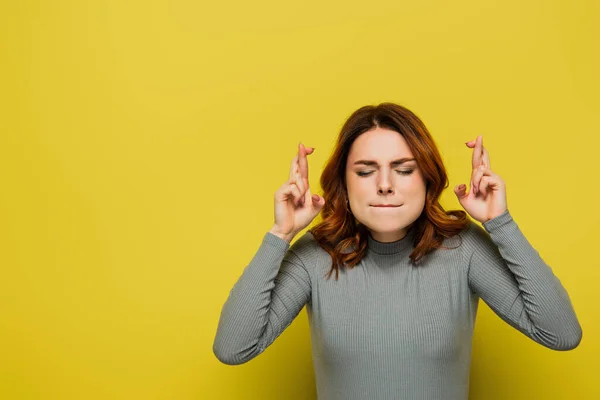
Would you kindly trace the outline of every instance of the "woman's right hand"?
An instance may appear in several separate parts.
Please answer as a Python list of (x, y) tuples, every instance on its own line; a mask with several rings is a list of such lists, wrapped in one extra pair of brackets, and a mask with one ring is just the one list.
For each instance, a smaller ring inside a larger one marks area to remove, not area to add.
[(314, 148), (305, 148), (300, 142), (298, 152), (291, 163), (289, 180), (278, 189), (275, 193), (274, 199), (275, 207), (274, 213), (275, 221), (271, 232), (288, 241), (289, 242), (316, 217), (323, 207), (325, 203), (324, 198), (316, 194), (311, 195), (308, 179), (308, 167), (307, 156), (313, 153)]

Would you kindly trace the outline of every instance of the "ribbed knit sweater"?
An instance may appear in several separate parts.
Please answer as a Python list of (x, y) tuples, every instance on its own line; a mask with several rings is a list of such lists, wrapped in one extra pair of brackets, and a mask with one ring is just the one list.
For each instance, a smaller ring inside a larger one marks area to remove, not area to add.
[(291, 244), (267, 231), (255, 255), (231, 290), (222, 310), (213, 346), (214, 353), (221, 362), (232, 365), (245, 363), (262, 353), (290, 324), (305, 306), (308, 314), (314, 370), (319, 400), (355, 400), (425, 399), (464, 400), (468, 398), (472, 339), (479, 298), (483, 299), (500, 318), (539, 344), (555, 350), (571, 350), (580, 343), (582, 331), (568, 295), (561, 283), (523, 234), (508, 211), (482, 224), (483, 228), (473, 221), (459, 234), (444, 240), (443, 245), (454, 249), (437, 249), (426, 256), (426, 262), (416, 266), (408, 259), (414, 245), (414, 229), (409, 230), (405, 237), (395, 242), (379, 242), (369, 235), (367, 255), (353, 268), (341, 268), (337, 282), (334, 274), (328, 279), (324, 279), (331, 266), (331, 258), (308, 231)]

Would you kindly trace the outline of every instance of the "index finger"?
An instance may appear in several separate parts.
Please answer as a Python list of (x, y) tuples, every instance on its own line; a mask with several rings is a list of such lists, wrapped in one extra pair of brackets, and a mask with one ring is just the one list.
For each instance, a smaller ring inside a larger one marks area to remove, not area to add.
[(480, 135), (476, 138), (475, 142), (475, 146), (473, 151), (472, 164), (472, 168), (474, 169), (478, 168), (481, 164), (483, 154), (482, 147), (483, 147), (482, 142), (483, 140), (481, 135)]
[(491, 168), (489, 153), (485, 148), (484, 146), (483, 149), (483, 163), (487, 168)]
[(299, 170), (301, 177), (302, 178), (306, 188), (309, 188), (308, 177), (308, 168), (307, 155), (307, 151), (303, 144), (301, 142), (299, 145), (299, 154), (298, 156)]
[(290, 172), (289, 179), (291, 180), (295, 179), (296, 171), (297, 173), (297, 167), (296, 169), (298, 159), (298, 155), (295, 155), (295, 156), (292, 161), (290, 168)]

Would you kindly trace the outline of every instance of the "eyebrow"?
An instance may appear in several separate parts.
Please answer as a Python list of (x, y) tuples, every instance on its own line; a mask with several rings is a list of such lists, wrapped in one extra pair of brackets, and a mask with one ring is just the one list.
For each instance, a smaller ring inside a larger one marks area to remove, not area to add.
[[(406, 158), (404, 158), (399, 159), (395, 160), (390, 163), (390, 166), (394, 166), (403, 164), (403, 163), (411, 161), (415, 161), (415, 158), (404, 157)], [(360, 164), (370, 166), (377, 166), (378, 164), (376, 161), (372, 160), (359, 160), (355, 162), (354, 161), (354, 165)]]

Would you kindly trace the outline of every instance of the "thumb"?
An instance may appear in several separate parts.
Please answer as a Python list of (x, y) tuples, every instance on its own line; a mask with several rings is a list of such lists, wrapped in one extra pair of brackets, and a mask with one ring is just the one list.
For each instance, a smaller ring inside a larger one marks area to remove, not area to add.
[(466, 185), (464, 184), (460, 184), (454, 188), (454, 191), (457, 196), (457, 197), (462, 204), (462, 200), (467, 197), (466, 189)]
[(312, 198), (312, 202), (313, 206), (314, 209), (318, 210), (322, 209), (325, 203), (325, 202), (324, 198), (316, 194), (313, 194), (311, 198)]

